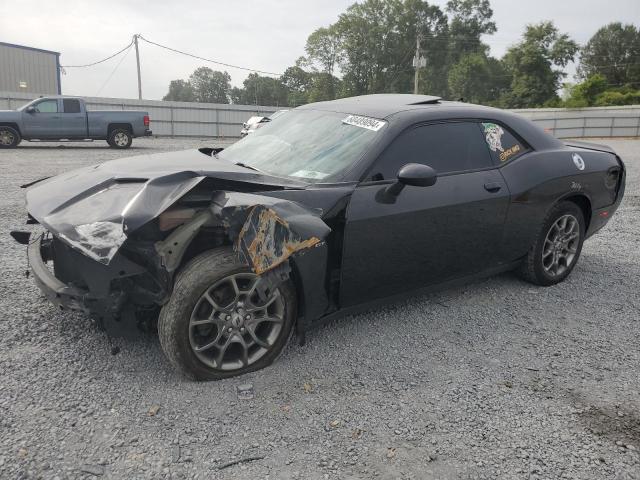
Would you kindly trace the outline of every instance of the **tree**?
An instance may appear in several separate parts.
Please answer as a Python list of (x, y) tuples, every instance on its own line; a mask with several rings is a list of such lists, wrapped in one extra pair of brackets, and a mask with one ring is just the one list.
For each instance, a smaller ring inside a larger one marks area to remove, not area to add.
[(308, 92), (312, 84), (312, 74), (306, 71), (298, 65), (296, 65), (286, 69), (280, 79), (284, 87), (287, 91), (287, 101), (288, 105), (294, 107), (308, 103)]
[(320, 28), (313, 32), (308, 38), (306, 43), (305, 50), (312, 65), (318, 70), (326, 73), (333, 74), (335, 69), (336, 63), (339, 61), (341, 53), (341, 40), (338, 30), (335, 25), (325, 28)]
[(630, 83), (640, 87), (640, 30), (633, 25), (623, 25), (617, 21), (599, 29), (581, 50), (580, 61), (578, 72), (581, 78), (585, 79), (595, 74), (601, 74), (612, 87)]
[(570, 90), (570, 97), (565, 102), (565, 106), (570, 107), (586, 107), (595, 105), (598, 96), (607, 90), (607, 82), (604, 76), (599, 74), (594, 74), (583, 82), (573, 86)]
[(452, 63), (456, 63), (462, 56), (472, 53), (488, 53), (488, 46), (481, 42), (481, 35), (486, 34), (492, 34), (496, 32), (496, 24), (492, 20), (493, 12), (490, 6), (489, 0), (451, 0), (447, 3), (446, 10), (450, 17), (449, 26), (449, 31), (451, 58)]
[(287, 90), (280, 79), (260, 75), (256, 73), (252, 73), (244, 80), (242, 89), (233, 88), (232, 95), (234, 103), (253, 105), (284, 106), (288, 105), (287, 100)]
[(558, 100), (557, 91), (560, 85), (560, 80), (566, 75), (561, 69), (573, 60), (579, 48), (577, 44), (565, 34), (560, 34), (552, 22), (542, 22), (535, 25), (528, 25), (521, 42), (509, 49), (503, 59), (506, 68), (512, 76), (511, 91), (503, 96), (503, 101), (507, 107), (515, 108), (528, 107), (539, 107), (549, 102)]
[(168, 101), (176, 101), (191, 102), (195, 101), (195, 95), (193, 89), (188, 81), (180, 80), (173, 80), (170, 82), (168, 94), (163, 97), (163, 100)]
[(449, 88), (451, 95), (455, 98), (462, 98), (466, 101), (473, 103), (483, 103), (488, 99), (490, 86), (491, 72), (487, 57), (482, 53), (472, 53), (464, 56), (451, 68), (448, 77)]
[(231, 88), (230, 84), (231, 76), (226, 72), (214, 71), (207, 67), (199, 67), (190, 76), (189, 81), (195, 93), (196, 101), (207, 103), (218, 103), (227, 104), (230, 100), (230, 92)]

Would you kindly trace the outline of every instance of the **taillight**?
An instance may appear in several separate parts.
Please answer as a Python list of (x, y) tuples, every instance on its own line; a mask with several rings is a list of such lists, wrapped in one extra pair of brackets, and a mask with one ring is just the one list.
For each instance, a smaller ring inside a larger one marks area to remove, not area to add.
[(150, 124), (150, 117), (147, 115), (145, 115), (143, 119), (144, 125), (144, 126), (148, 127)]

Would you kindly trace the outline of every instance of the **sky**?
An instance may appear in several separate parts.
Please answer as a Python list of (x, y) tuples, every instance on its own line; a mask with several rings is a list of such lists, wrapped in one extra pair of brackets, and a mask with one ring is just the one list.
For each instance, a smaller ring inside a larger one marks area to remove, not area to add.
[[(128, 44), (133, 34), (138, 33), (152, 41), (204, 57), (259, 70), (281, 73), (304, 53), (304, 45), (309, 34), (319, 27), (331, 24), (355, 0), (154, 0), (150, 2), (134, 2), (127, 0), (18, 0), (18, 8), (1, 8), (11, 0), (0, 0), (0, 41), (61, 52), (61, 65), (87, 64), (105, 58)], [(640, 25), (640, 0), (491, 0), (498, 32), (483, 39), (490, 45), (492, 55), (500, 57), (509, 46), (518, 41), (526, 24), (552, 19), (561, 32), (567, 33), (580, 44), (584, 44), (602, 25), (615, 21)], [(137, 98), (135, 51), (131, 51), (92, 68), (67, 68), (62, 78), (62, 92), (71, 95)], [(224, 69), (140, 42), (143, 99), (160, 99), (166, 94), (170, 80), (186, 77), (199, 66), (207, 65), (215, 69)], [(241, 86), (248, 72), (227, 67), (234, 86)], [(444, 7), (447, 0), (433, 0), (429, 2)], [(573, 73), (576, 67), (570, 66), (568, 71)]]

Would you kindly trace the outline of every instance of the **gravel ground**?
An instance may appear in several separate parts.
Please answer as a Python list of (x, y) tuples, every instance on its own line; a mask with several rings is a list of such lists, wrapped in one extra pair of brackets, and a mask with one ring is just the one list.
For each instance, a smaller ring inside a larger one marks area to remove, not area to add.
[[(615, 147), (629, 167), (625, 201), (607, 228), (586, 243), (579, 265), (567, 281), (553, 288), (536, 288), (507, 273), (473, 285), (415, 299), (334, 323), (310, 334), (304, 348), (294, 342), (271, 368), (236, 379), (207, 383), (187, 382), (170, 369), (153, 334), (113, 342), (122, 350), (113, 356), (108, 338), (83, 316), (57, 312), (39, 293), (32, 280), (25, 278), (25, 251), (8, 236), (9, 229), (24, 227), (23, 194), (18, 185), (52, 174), (122, 156), (188, 148), (204, 141), (139, 139), (128, 152), (112, 151), (101, 144), (64, 147), (27, 145), (16, 150), (0, 152), (0, 197), (1, 247), (0, 308), (4, 315), (0, 330), (0, 478), (199, 478), (330, 479), (521, 478), (640, 478), (640, 321), (640, 140), (601, 140)], [(238, 398), (238, 387), (251, 383), (254, 391)], [(221, 468), (243, 458), (252, 460)]]

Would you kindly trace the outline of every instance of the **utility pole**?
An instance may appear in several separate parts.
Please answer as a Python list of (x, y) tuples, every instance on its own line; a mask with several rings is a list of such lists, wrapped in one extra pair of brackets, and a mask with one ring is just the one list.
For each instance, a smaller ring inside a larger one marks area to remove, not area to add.
[(420, 56), (420, 52), (421, 34), (417, 32), (416, 41), (416, 50), (415, 55), (413, 61), (413, 66), (415, 67), (414, 86), (414, 94), (418, 94), (419, 76), (419, 69), (426, 66), (426, 58)]
[(134, 42), (136, 54), (137, 70), (138, 87), (138, 91), (139, 99), (142, 100), (142, 94), (141, 77), (140, 60), (139, 53), (138, 40), (139, 34), (135, 34), (133, 38), (134, 38)]

